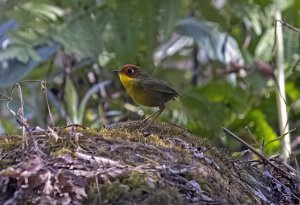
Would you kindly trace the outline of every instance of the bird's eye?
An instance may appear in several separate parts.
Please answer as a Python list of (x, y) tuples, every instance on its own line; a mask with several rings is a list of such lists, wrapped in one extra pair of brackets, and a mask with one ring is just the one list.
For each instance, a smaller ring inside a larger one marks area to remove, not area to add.
[(133, 74), (135, 72), (134, 69), (130, 68), (132, 69), (128, 69), (127, 71), (129, 74)]

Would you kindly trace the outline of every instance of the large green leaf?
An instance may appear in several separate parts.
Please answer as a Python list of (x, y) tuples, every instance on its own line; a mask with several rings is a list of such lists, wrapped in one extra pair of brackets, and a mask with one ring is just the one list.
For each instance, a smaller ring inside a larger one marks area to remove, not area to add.
[(255, 50), (255, 54), (258, 58), (263, 60), (265, 61), (269, 61), (273, 55), (272, 50), (273, 47), (275, 42), (274, 41), (274, 28), (269, 28), (271, 29), (268, 29), (264, 32), (257, 45)]
[(240, 117), (246, 114), (251, 106), (251, 102), (248, 101), (249, 93), (245, 90), (234, 86), (225, 81), (213, 81), (206, 86), (199, 88), (192, 88), (184, 93), (184, 97), (181, 99), (186, 112), (189, 117), (188, 128), (198, 133), (203, 135), (207, 135), (211, 136), (219, 134), (221, 131), (221, 125), (228, 126)]
[[(224, 32), (220, 32), (211, 24), (207, 22), (199, 21), (194, 18), (189, 18), (179, 22), (174, 31), (179, 34), (181, 37), (173, 39), (161, 46), (156, 51), (155, 57), (155, 61), (159, 62), (170, 55), (173, 55), (177, 50), (177, 52), (188, 46), (191, 46), (191, 41), (185, 37), (191, 37), (198, 46), (199, 52), (203, 53), (209, 59), (218, 61), (227, 64), (231, 62), (244, 61), (240, 51), (237, 43), (231, 36)], [(171, 49), (173, 51), (170, 54)]]
[(62, 17), (64, 14), (64, 10), (56, 6), (49, 4), (49, 1), (48, 3), (40, 2), (28, 1), (20, 6), (20, 8), (27, 12), (32, 13), (37, 16), (41, 18), (44, 18), (49, 19), (55, 21), (59, 18), (57, 17)]
[(45, 46), (37, 49), (37, 53), (39, 54), (40, 61), (36, 61), (32, 59), (31, 59), (26, 63), (21, 63), (21, 62), (14, 59), (15, 60), (7, 60), (0, 63), (0, 87), (7, 87), (19, 81), (23, 78), (31, 71), (36, 68), (39, 64), (45, 61), (50, 57), (57, 51), (58, 47), (57, 45), (52, 45), (48, 46)]
[[(256, 145), (258, 149), (263, 143), (265, 143), (269, 142), (277, 137), (276, 133), (270, 125), (267, 120), (267, 116), (264, 114), (262, 110), (256, 109), (252, 109), (249, 113), (240, 123), (240, 127), (247, 127), (252, 131), (250, 132), (255, 133), (256, 140), (260, 143)], [(280, 142), (278, 141), (274, 141), (264, 148), (264, 150), (267, 154), (271, 154), (279, 150), (280, 146)]]

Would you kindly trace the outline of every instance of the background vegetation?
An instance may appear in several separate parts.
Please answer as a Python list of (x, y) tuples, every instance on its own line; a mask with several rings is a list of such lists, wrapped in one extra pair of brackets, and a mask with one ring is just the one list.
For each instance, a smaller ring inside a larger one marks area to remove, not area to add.
[[(46, 1), (30, 0), (1, 1), (0, 24), (0, 84), (1, 90), (0, 119), (0, 132), (10, 134), (20, 132), (16, 119), (20, 119), (32, 127), (63, 126), (73, 122), (92, 127), (98, 127), (129, 119), (140, 119), (144, 111), (147, 115), (153, 110), (135, 105), (127, 96), (118, 79), (111, 71), (128, 63), (137, 64), (152, 74), (169, 82), (183, 97), (171, 103), (159, 120), (175, 123), (211, 140), (220, 146), (226, 146), (233, 150), (240, 148), (240, 144), (225, 136), (221, 129), (221, 125), (226, 126), (251, 144), (269, 154), (275, 154), (279, 148), (279, 140), (264, 146), (267, 142), (279, 136), (278, 121), (275, 93), (278, 87), (274, 79), (275, 59), (275, 22), (274, 15), (276, 2), (271, 0), (206, 0), (202, 1), (184, 0), (154, 0), (150, 1), (130, 0), (59, 0)], [(300, 33), (295, 29), (300, 28), (300, 2), (296, 0), (283, 1), (280, 8), (285, 24), (278, 22), (277, 26), (283, 27), (284, 42), (287, 102), (290, 128), (297, 128), (300, 122)], [(291, 132), (293, 152), (298, 155), (299, 129)]]

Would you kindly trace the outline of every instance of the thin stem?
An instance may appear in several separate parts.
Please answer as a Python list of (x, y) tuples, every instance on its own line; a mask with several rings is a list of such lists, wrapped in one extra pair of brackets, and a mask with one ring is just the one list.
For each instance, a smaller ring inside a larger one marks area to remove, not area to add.
[[(283, 36), (282, 27), (280, 26), (275, 25), (276, 27), (276, 56), (277, 76), (278, 88), (276, 91), (277, 108), (278, 112), (278, 118), (279, 122), (280, 134), (281, 135), (285, 133), (289, 133), (283, 138), (282, 143), (282, 155), (284, 160), (286, 161), (289, 156), (291, 152), (290, 140), (289, 127), (288, 121), (287, 110), (285, 101), (286, 97), (285, 90), (285, 84), (284, 61), (284, 47)], [(275, 14), (276, 22), (279, 21), (281, 22), (281, 13), (280, 8), (281, 0), (275, 0), (276, 11)]]
[[(277, 170), (284, 174), (285, 172), (284, 170), (272, 162), (265, 156), (261, 153), (259, 152), (254, 148), (246, 142), (240, 138), (232, 132), (226, 128), (222, 126), (223, 131), (228, 135), (232, 137), (238, 141), (245, 146), (256, 155), (264, 162), (267, 164), (268, 164)], [(289, 171), (294, 172), (296, 171), (291, 167), (289, 166), (285, 166), (285, 163), (283, 163), (284, 165)], [(287, 177), (289, 177), (288, 175)]]

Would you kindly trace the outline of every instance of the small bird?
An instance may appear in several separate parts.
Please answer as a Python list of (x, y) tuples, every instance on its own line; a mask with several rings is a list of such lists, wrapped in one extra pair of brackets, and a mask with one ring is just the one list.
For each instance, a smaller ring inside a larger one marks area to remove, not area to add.
[(126, 64), (119, 70), (113, 70), (118, 73), (120, 80), (125, 88), (127, 93), (132, 99), (135, 103), (143, 105), (149, 107), (157, 107), (160, 109), (144, 120), (146, 121), (151, 118), (153, 119), (150, 122), (145, 128), (146, 129), (150, 126), (155, 119), (164, 111), (166, 102), (180, 95), (166, 83), (161, 80), (155, 78), (151, 76), (145, 71), (141, 68), (135, 65), (131, 64)]

